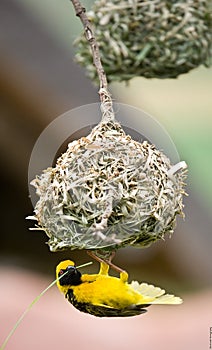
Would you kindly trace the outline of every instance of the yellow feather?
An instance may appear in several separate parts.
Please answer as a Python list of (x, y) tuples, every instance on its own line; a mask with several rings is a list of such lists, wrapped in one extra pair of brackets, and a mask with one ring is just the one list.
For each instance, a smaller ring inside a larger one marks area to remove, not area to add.
[(161, 287), (156, 287), (152, 285), (150, 285), (146, 283), (142, 283), (140, 284), (136, 281), (132, 281), (130, 285), (131, 287), (145, 297), (152, 297), (153, 299), (151, 303), (149, 304), (180, 304), (183, 302), (181, 298), (180, 297), (176, 297), (173, 295), (168, 294), (164, 294), (165, 292), (166, 291), (160, 288)]

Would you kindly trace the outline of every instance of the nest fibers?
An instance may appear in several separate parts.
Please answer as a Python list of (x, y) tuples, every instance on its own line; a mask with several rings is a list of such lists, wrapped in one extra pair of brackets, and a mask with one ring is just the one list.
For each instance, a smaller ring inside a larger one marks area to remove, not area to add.
[[(103, 66), (109, 81), (126, 81), (137, 76), (142, 76), (148, 78), (175, 78), (201, 65), (208, 67), (211, 65), (212, 42), (212, 24), (211, 5), (208, 0), (189, 1), (177, 0), (166, 1), (158, 0), (143, 1), (135, 0), (99, 0), (94, 3), (92, 11), (88, 12), (89, 18), (93, 26), (95, 36), (99, 46)], [(88, 72), (89, 77), (93, 80), (97, 80), (96, 72), (92, 62), (92, 58), (91, 51), (83, 34), (76, 42), (77, 50), (76, 58), (77, 62), (86, 67)]]
[(109, 250), (128, 245), (139, 246), (148, 246), (153, 242), (164, 237), (164, 233), (172, 233), (174, 228), (177, 214), (182, 214), (182, 198), (184, 193), (183, 186), (185, 162), (172, 166), (166, 156), (146, 141), (140, 143), (132, 140), (130, 136), (125, 134), (119, 123), (112, 121), (100, 122), (88, 136), (70, 143), (66, 152), (59, 157), (55, 167), (46, 169), (43, 174), (32, 181), (40, 198), (35, 206), (35, 217), (30, 217), (37, 220), (39, 225), (36, 229), (43, 229), (49, 237), (49, 244), (51, 251), (68, 248), (73, 249), (102, 249)]

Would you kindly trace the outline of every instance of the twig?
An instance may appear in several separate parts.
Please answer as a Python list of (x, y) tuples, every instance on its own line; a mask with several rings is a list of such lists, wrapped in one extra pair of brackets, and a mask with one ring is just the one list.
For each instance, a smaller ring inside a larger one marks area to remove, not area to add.
[(92, 251), (87, 250), (87, 254), (92, 257), (92, 258), (100, 263), (106, 263), (108, 265), (114, 270), (125, 275), (127, 280), (128, 275), (126, 271), (112, 263), (112, 261), (111, 261), (115, 255), (115, 252), (112, 252), (108, 260), (103, 259), (98, 256)]
[(87, 17), (85, 8), (81, 5), (80, 1), (76, 0), (71, 0), (75, 10), (76, 14), (80, 19), (84, 27), (85, 36), (90, 46), (92, 51), (93, 61), (94, 65), (96, 68), (100, 83), (99, 96), (100, 96), (102, 115), (102, 121), (106, 122), (114, 119), (114, 115), (111, 96), (108, 90), (108, 85), (106, 75), (103, 67), (101, 62), (99, 48), (94, 35), (90, 22)]

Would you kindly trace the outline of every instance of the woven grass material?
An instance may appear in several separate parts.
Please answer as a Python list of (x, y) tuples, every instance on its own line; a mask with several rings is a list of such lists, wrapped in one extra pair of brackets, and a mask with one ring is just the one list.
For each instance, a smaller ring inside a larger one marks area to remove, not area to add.
[[(211, 65), (212, 43), (212, 23), (211, 4), (209, 0), (170, 1), (154, 0), (147, 1), (131, 0), (99, 0), (94, 3), (92, 10), (88, 12), (88, 16), (93, 26), (95, 36), (100, 48), (102, 63), (106, 73), (109, 82), (116, 81), (126, 81), (138, 76), (142, 76), (146, 78), (175, 78), (201, 65), (208, 67)], [(92, 56), (87, 42), (83, 34), (74, 42), (77, 47), (76, 61), (87, 69), (88, 76), (93, 80), (97, 82), (97, 77), (95, 69), (92, 62)]]
[(38, 222), (38, 229), (44, 230), (49, 238), (50, 251), (54, 251), (67, 248), (74, 249), (90, 249), (95, 250), (102, 249), (109, 250), (128, 245), (139, 246), (148, 246), (153, 242), (164, 237), (164, 233), (172, 233), (175, 226), (176, 214), (182, 214), (182, 199), (184, 192), (184, 171), (180, 170), (176, 173), (169, 160), (164, 154), (146, 141), (140, 143), (132, 140), (130, 136), (125, 134), (119, 123), (109, 121), (98, 124), (88, 136), (70, 143), (66, 152), (59, 157), (54, 168), (48, 168), (32, 182), (36, 189), (39, 199), (35, 208), (35, 218)]

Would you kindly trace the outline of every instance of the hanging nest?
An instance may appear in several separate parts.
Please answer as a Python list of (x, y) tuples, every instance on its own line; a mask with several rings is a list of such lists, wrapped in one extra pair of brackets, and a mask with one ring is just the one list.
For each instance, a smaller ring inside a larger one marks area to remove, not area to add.
[[(212, 43), (212, 18), (209, 0), (189, 1), (177, 0), (168, 1), (154, 0), (149, 1), (129, 0), (99, 0), (94, 3), (92, 11), (88, 12), (88, 16), (93, 26), (96, 39), (98, 43), (101, 54), (101, 59), (109, 82), (116, 81), (127, 81), (135, 77), (140, 76), (147, 78), (175, 78), (201, 65), (209, 67), (211, 63)], [(77, 48), (76, 61), (86, 68), (89, 76), (92, 80), (97, 81), (97, 75), (93, 63), (91, 52), (83, 35), (75, 41)]]
[(186, 168), (184, 162), (173, 166), (165, 155), (146, 141), (142, 143), (137, 142), (124, 132), (119, 123), (112, 121), (100, 122), (88, 136), (70, 143), (66, 152), (59, 157), (55, 166), (46, 170), (32, 182), (36, 189), (39, 199), (36, 205), (34, 218), (39, 222), (37, 228), (45, 231), (49, 238), (50, 251), (55, 251), (66, 248), (75, 249), (109, 250), (128, 245), (139, 246), (148, 246), (153, 242), (164, 237), (165, 233), (172, 233), (174, 228), (177, 214), (182, 214), (182, 202), (185, 172), (182, 168)]

